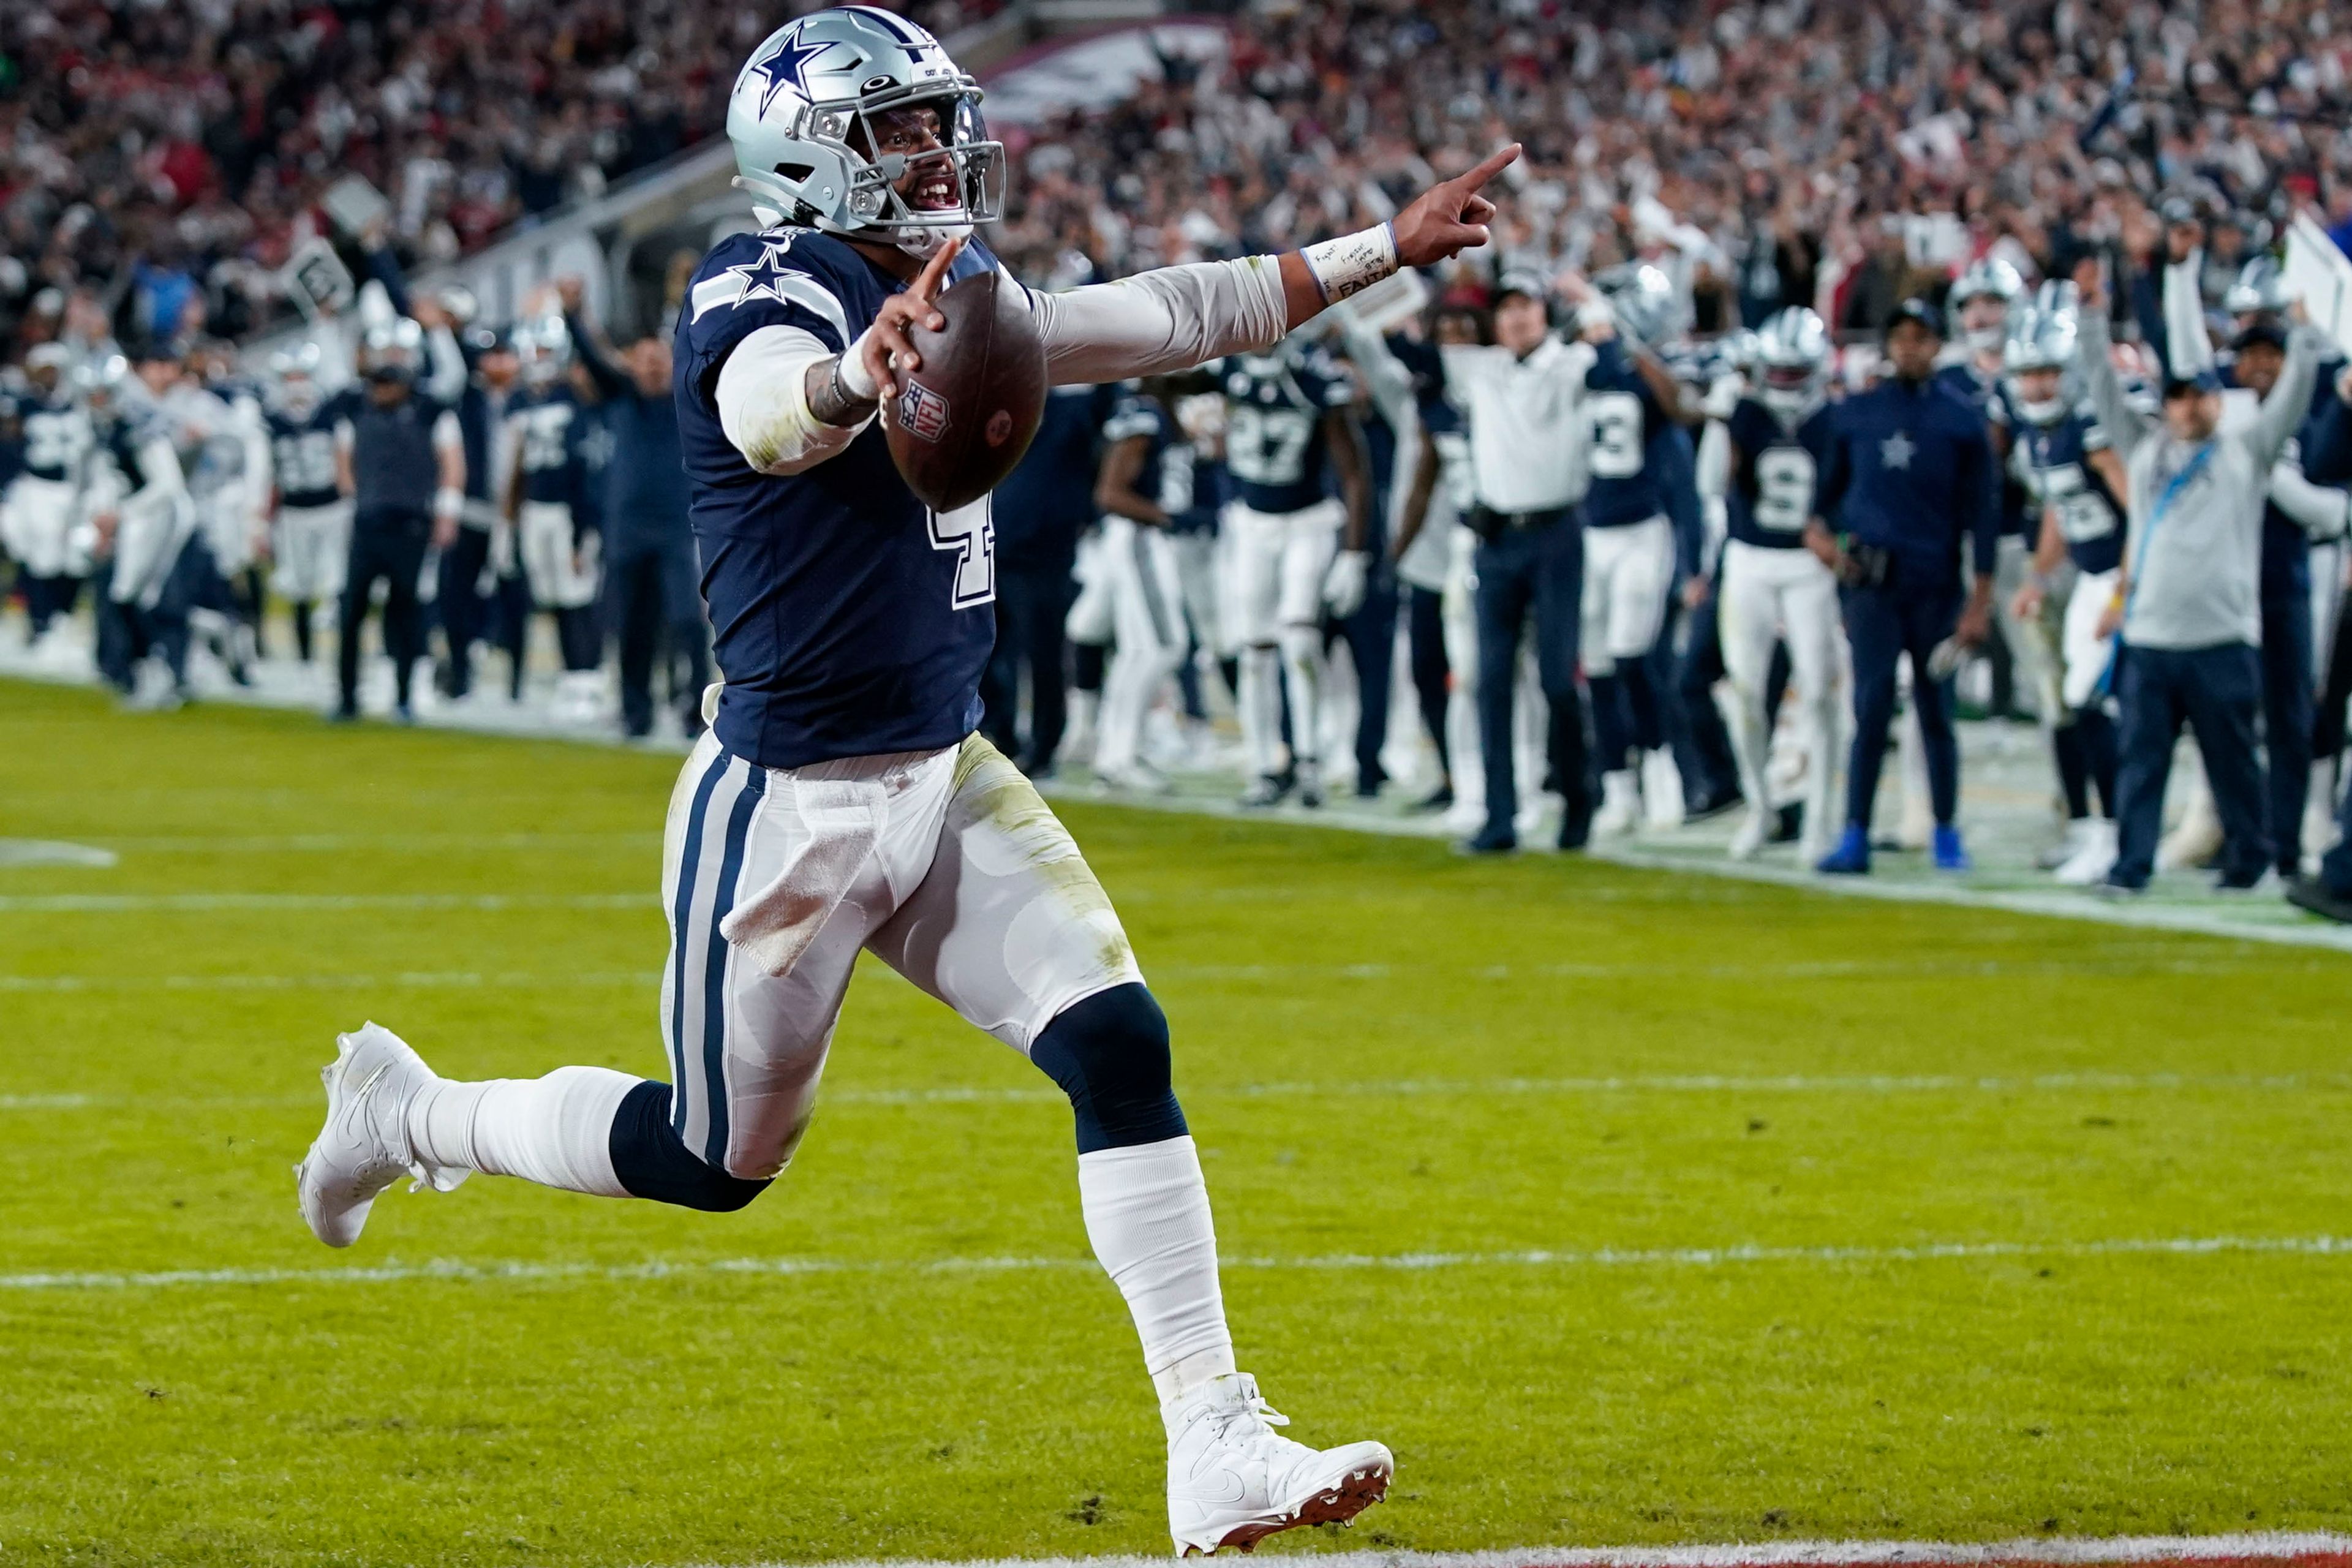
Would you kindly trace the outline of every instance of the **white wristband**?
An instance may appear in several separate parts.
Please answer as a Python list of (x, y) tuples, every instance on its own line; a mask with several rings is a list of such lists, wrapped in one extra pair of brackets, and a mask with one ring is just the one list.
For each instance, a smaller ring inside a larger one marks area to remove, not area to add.
[(1394, 274), (1400, 268), (1392, 226), (1385, 222), (1375, 227), (1304, 247), (1300, 253), (1328, 304), (1341, 300)]
[(862, 355), (866, 334), (862, 334), (839, 356), (835, 377), (841, 389), (859, 403), (877, 400), (879, 390)]
[(433, 505), (434, 515), (440, 520), (455, 520), (462, 514), (465, 498), (461, 489), (454, 487), (443, 486), (436, 489)]

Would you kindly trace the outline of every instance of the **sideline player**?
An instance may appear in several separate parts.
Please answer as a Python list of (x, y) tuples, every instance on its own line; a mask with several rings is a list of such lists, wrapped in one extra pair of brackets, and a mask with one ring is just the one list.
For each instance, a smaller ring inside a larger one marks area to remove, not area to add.
[(507, 443), (514, 463), (507, 481), (503, 510), (515, 540), (533, 609), (550, 611), (555, 618), (562, 670), (553, 710), (560, 720), (580, 723), (595, 718), (601, 697), (602, 630), (596, 608), (601, 574), (601, 536), (590, 522), (582, 402), (568, 380), (574, 349), (562, 316), (551, 314), (519, 326), (512, 334), (525, 391), (509, 405)]
[(275, 355), (266, 416), (276, 494), (275, 586), (289, 605), (299, 660), (308, 666), (314, 657), (317, 605), (326, 605), (331, 616), (341, 594), (352, 531), (352, 504), (339, 486), (335, 430), (349, 415), (342, 395), (328, 396), (319, 384), (319, 346), (307, 342)]
[[(2123, 464), (2086, 401), (2069, 395), (2078, 332), (2071, 311), (2033, 310), (2019, 320), (2007, 351), (2014, 416), (2012, 468), (2022, 480), (2040, 521), (2032, 567), (2011, 611), (2019, 625), (2038, 624), (2054, 600), (2061, 626), (2061, 703), (2053, 734), (2068, 816), (2065, 859), (2053, 870), (2060, 882), (2084, 887), (2103, 880), (2116, 858), (2116, 729), (2108, 710), (2116, 648), (2098, 628), (2118, 589), (2126, 545), (2122, 499), (2128, 484)], [(2095, 787), (2101, 814), (2092, 816), (2090, 795)], [(2071, 584), (2058, 577), (2067, 564), (2074, 568)]]
[[(919, 360), (908, 329), (945, 324), (933, 296), (994, 264), (967, 236), (1001, 208), (1003, 147), (980, 139), (977, 86), (922, 29), (881, 10), (846, 6), (789, 23), (759, 47), (734, 85), (728, 127), (763, 229), (722, 240), (696, 272), (678, 321), (676, 388), (723, 686), (706, 700), (714, 717), (671, 797), (663, 892), (673, 938), (661, 998), (674, 1082), (576, 1066), (530, 1081), (445, 1081), (381, 1026), (347, 1035), (325, 1075), (330, 1114), (297, 1177), (303, 1214), (321, 1241), (349, 1246), (376, 1195), (407, 1171), (446, 1190), (473, 1170), (715, 1211), (740, 1208), (783, 1170), (808, 1125), (833, 1027), (859, 952), (866, 949), (1055, 1076), (1074, 1102), (1082, 1213), (1094, 1247), (1134, 1315), (1169, 1434), (1171, 1526), (1178, 1549), (1245, 1545), (1279, 1530), (1350, 1517), (1385, 1493), (1393, 1461), (1375, 1442), (1318, 1452), (1280, 1436), (1252, 1378), (1235, 1370), (1202, 1166), (1170, 1086), (1169, 1031), (1109, 902), (1064, 828), (1017, 770), (976, 733), (979, 679), (992, 644), (992, 533), (987, 500), (943, 516), (927, 511), (901, 479), (873, 420)], [(1487, 240), (1485, 183), (1517, 154), (1514, 146), (1422, 195), (1387, 225), (1291, 253), (1172, 268), (1059, 295), (1030, 294), (1052, 382), (1099, 382), (1169, 372), (1227, 353), (1263, 353), (1335, 298)]]
[[(1265, 352), (1236, 357), (1223, 371), (1225, 464), (1233, 492), (1220, 519), (1232, 553), (1233, 634), (1242, 646), (1236, 698), (1249, 779), (1240, 803), (1249, 806), (1273, 806), (1296, 784), (1301, 805), (1320, 806), (1323, 799), (1319, 751), (1325, 662), (1322, 616), (1343, 620), (1360, 605), (1369, 579), (1370, 558), (1366, 549), (1371, 491), (1369, 460), (1352, 409), (1354, 387), (1321, 349), (1287, 339)], [(1291, 768), (1281, 772), (1275, 765), (1286, 690), (1291, 731)], [(1327, 489), (1327, 478), (1337, 481), (1337, 498)]]
[(1116, 647), (1106, 670), (1094, 763), (1095, 776), (1108, 788), (1164, 794), (1171, 785), (1142, 756), (1143, 727), (1155, 697), (1182, 662), (1191, 641), (1172, 534), (1181, 519), (1195, 525), (1194, 446), (1176, 422), (1165, 381), (1155, 377), (1123, 400), (1101, 431), (1105, 447), (1093, 499), (1104, 517), (1097, 569), (1108, 578)]
[(1826, 394), (1832, 346), (1824, 324), (1812, 310), (1797, 306), (1779, 312), (1760, 328), (1757, 351), (1759, 388), (1738, 403), (1726, 424), (1730, 468), (1720, 595), (1719, 631), (1726, 679), (1717, 691), (1738, 764), (1748, 811), (1729, 848), (1733, 858), (1748, 858), (1762, 848), (1776, 820), (1765, 775), (1770, 739), (1767, 690), (1776, 639), (1785, 641), (1800, 707), (1806, 785), (1800, 856), (1808, 866), (1826, 851), (1833, 808), (1842, 635), (1837, 582), (1830, 568), (1804, 546), (1805, 525), (1814, 512), (1818, 481), (1829, 458), (1831, 411)]
[(25, 367), (27, 387), (16, 404), (22, 466), (0, 499), (0, 541), (20, 566), (33, 647), (43, 651), (59, 646), (50, 635), (68, 622), (92, 563), (82, 536), (82, 510), (89, 466), (97, 439), (92, 418), (66, 375), (72, 355), (61, 343), (43, 343), (27, 352)]

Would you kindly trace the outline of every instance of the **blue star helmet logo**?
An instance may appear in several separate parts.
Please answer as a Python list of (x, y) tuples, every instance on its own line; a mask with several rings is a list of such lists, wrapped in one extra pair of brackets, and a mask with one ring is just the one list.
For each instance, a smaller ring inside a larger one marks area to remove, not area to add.
[(803, 74), (808, 65), (834, 47), (833, 40), (803, 41), (798, 29), (781, 41), (775, 52), (748, 68), (751, 74), (759, 78), (762, 84), (759, 112), (764, 117), (779, 93), (788, 86), (806, 93)]

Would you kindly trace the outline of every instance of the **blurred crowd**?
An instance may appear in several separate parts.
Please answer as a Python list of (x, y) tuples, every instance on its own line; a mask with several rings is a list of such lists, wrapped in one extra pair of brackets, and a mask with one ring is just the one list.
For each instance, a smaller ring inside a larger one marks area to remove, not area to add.
[[(373, 0), (14, 0), (0, 8), (0, 344), (26, 345), (61, 335), (78, 293), (122, 340), (240, 335), (269, 314), (281, 291), (278, 273), (309, 237), (334, 233), (325, 199), (338, 182), (356, 174), (377, 193), (350, 213), (413, 265), (450, 259), (721, 132), (726, 95), (745, 54), (788, 13), (814, 8), (814, 0), (755, 5), (735, 0), (457, 0), (425, 6)], [(956, 0), (918, 0), (905, 8), (945, 27), (995, 7)]]

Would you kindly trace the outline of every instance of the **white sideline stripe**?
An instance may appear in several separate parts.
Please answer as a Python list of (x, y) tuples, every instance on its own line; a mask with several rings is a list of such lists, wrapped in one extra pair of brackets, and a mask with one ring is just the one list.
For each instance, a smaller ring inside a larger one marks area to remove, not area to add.
[(74, 894), (0, 896), (0, 913), (74, 913), (355, 910), (453, 910), (495, 911), (529, 908), (588, 909), (661, 908), (657, 895), (650, 891), (626, 893), (546, 894), (397, 893), (383, 894), (334, 894), (233, 892), (168, 894)]
[[(2028, 1075), (1785, 1075), (1778, 1076), (1672, 1075), (1381, 1080), (1325, 1083), (1289, 1081), (1191, 1086), (1184, 1092), (1187, 1100), (1458, 1098), (1634, 1094), (1851, 1094), (1875, 1095), (2095, 1091), (2137, 1092), (2200, 1089), (2300, 1093), (2352, 1089), (2352, 1073), (2263, 1075), (2087, 1072)], [(821, 1094), (823, 1106), (916, 1107), (931, 1105), (1061, 1103), (1066, 1097), (1055, 1087), (949, 1086), (919, 1089), (838, 1089)], [(315, 1105), (318, 1096), (310, 1092), (264, 1096), (191, 1097), (98, 1096), (83, 1093), (0, 1095), (0, 1110), (73, 1109), (124, 1105), (185, 1108)]]
[[(1238, 1270), (1419, 1272), (1483, 1268), (1710, 1268), (1751, 1264), (1861, 1265), (2016, 1258), (2245, 1254), (2352, 1258), (2352, 1237), (2323, 1237), (2128, 1238), (2079, 1242), (1952, 1242), (1895, 1246), (1769, 1247), (1754, 1245), (1657, 1249), (1533, 1249), (1467, 1253), (1327, 1254), (1285, 1257), (1243, 1255), (1220, 1257), (1221, 1268)], [(425, 1263), (317, 1268), (240, 1268), (130, 1272), (67, 1271), (0, 1274), (0, 1289), (143, 1289), (183, 1286), (382, 1283), (417, 1280), (486, 1282), (586, 1279), (629, 1281), (719, 1276), (965, 1275), (1097, 1269), (1096, 1259), (1083, 1257), (984, 1257), (897, 1260), (784, 1258), (646, 1261), (627, 1263), (433, 1260)]]
[[(2020, 1538), (1998, 1542), (1965, 1543), (1927, 1541), (1810, 1541), (1675, 1546), (1524, 1548), (1456, 1552), (1358, 1552), (1312, 1553), (1311, 1562), (1332, 1568), (1780, 1568), (1783, 1565), (1908, 1563), (1929, 1564), (2139, 1563), (2201, 1560), (2283, 1560), (2352, 1552), (2352, 1536), (2323, 1532), (2252, 1532), (2240, 1534), (2093, 1538)], [(1109, 1556), (961, 1560), (952, 1568), (1166, 1568), (1167, 1557)], [(949, 1568), (941, 1560), (839, 1560), (820, 1568)]]
[(118, 856), (109, 849), (70, 842), (10, 838), (0, 838), (0, 867), (49, 867), (65, 866), (92, 868), (109, 868), (118, 864)]
[(167, 836), (108, 836), (100, 841), (113, 852), (133, 854), (326, 853), (369, 849), (392, 851), (463, 849), (560, 849), (590, 847), (602, 845), (659, 847), (660, 831), (635, 829), (573, 833), (435, 833)]

